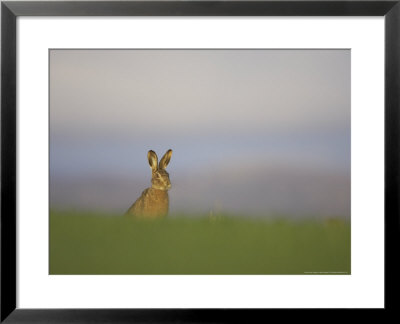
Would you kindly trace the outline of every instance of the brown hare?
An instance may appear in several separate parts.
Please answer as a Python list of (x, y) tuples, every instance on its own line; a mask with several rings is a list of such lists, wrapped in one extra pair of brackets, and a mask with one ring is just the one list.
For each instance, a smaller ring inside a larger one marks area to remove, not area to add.
[(139, 218), (160, 218), (164, 217), (168, 214), (169, 204), (168, 190), (171, 186), (169, 175), (165, 169), (169, 163), (172, 155), (172, 151), (171, 149), (167, 151), (158, 164), (158, 158), (156, 153), (151, 150), (148, 153), (148, 159), (152, 172), (151, 186), (143, 191), (141, 195), (129, 209), (126, 213), (126, 215), (133, 216)]

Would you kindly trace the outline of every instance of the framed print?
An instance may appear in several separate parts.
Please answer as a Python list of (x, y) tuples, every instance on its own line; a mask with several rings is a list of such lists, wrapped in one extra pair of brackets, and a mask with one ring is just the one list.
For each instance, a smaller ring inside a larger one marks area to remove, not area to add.
[(373, 309), (389, 311), (395, 308), (392, 296), (399, 282), (393, 264), (399, 242), (398, 175), (398, 144), (400, 4), (396, 1), (128, 1), (124, 2), (2, 1), (2, 99), (1, 320), (7, 322), (162, 322), (235, 321), (257, 315), (264, 316), (269, 309)]

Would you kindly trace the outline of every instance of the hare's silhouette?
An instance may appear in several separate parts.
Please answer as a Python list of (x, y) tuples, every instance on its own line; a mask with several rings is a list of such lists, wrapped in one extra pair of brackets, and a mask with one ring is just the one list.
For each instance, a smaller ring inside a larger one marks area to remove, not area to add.
[(141, 195), (127, 211), (125, 215), (141, 218), (160, 218), (164, 217), (168, 214), (169, 202), (168, 189), (170, 189), (171, 185), (168, 172), (165, 170), (171, 158), (172, 151), (170, 148), (164, 155), (158, 164), (157, 154), (151, 150), (148, 153), (148, 159), (152, 172), (151, 186), (143, 191)]

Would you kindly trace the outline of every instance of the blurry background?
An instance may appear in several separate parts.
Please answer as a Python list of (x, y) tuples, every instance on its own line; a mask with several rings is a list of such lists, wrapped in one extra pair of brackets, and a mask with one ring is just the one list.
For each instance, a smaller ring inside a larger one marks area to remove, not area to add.
[(350, 218), (350, 50), (50, 50), (50, 208), (54, 210), (72, 210), (93, 211), (119, 214), (124, 213), (150, 183), (151, 173), (147, 160), (147, 150), (154, 149), (160, 158), (169, 147), (174, 150), (168, 169), (172, 184), (170, 192), (170, 212), (190, 214), (201, 213), (225, 213), (247, 215), (282, 215), (293, 218), (306, 216)]

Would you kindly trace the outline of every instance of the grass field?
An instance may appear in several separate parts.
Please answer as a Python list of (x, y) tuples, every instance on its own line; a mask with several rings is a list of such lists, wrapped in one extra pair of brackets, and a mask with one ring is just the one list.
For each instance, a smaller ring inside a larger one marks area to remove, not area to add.
[(302, 274), (309, 273), (334, 274), (350, 274), (350, 223), (339, 219), (324, 221), (309, 220), (295, 221), (250, 219), (237, 217), (184, 217), (184, 215), (156, 221), (140, 221), (118, 216), (114, 217), (80, 213), (64, 213), (52, 211), (50, 217), (50, 274)]

